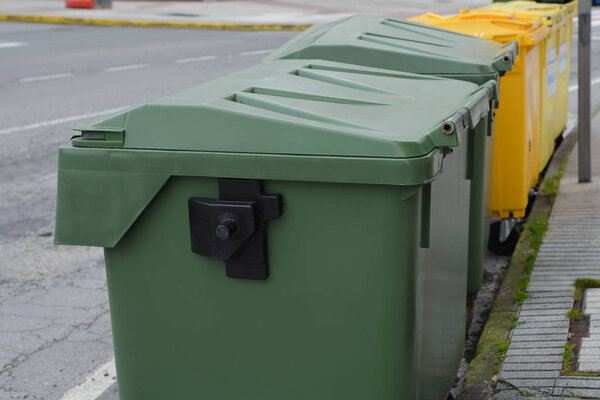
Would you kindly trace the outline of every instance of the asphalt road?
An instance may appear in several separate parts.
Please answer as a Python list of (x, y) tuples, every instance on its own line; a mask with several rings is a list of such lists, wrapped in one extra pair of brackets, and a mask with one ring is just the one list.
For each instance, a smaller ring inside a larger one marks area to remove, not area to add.
[[(268, 50), (275, 48), (296, 34), (292, 32), (245, 32), (119, 28), (0, 23), (0, 363), (0, 399), (71, 399), (66, 393), (112, 359), (113, 354), (102, 251), (94, 248), (58, 247), (52, 245), (55, 203), (57, 148), (72, 137), (71, 127), (104, 112), (154, 99), (260, 62)], [(600, 51), (595, 47), (593, 77), (600, 76)], [(114, 384), (100, 398), (104, 400), (119, 398)], [(593, 109), (600, 109), (597, 85)], [(93, 379), (114, 379), (111, 372)]]

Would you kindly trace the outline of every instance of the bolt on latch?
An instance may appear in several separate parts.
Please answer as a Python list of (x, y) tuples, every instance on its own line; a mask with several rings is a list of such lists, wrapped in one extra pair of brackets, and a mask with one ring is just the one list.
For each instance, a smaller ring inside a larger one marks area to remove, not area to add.
[(188, 200), (191, 246), (193, 252), (208, 257), (226, 262), (226, 275), (233, 278), (265, 280), (268, 276), (268, 266), (267, 243), (265, 228), (265, 223), (282, 215), (282, 199), (280, 194), (263, 194), (262, 182), (258, 180), (238, 179), (219, 179), (219, 199), (194, 197)]

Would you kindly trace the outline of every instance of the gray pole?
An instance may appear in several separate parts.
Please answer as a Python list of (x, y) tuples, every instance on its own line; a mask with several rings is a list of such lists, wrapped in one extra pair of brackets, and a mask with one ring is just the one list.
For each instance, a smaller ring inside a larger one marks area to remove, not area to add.
[(578, 160), (579, 182), (591, 182), (591, 139), (590, 135), (591, 123), (591, 113), (590, 94), (591, 88), (590, 79), (590, 64), (591, 8), (591, 0), (579, 0), (578, 9), (578, 118)]

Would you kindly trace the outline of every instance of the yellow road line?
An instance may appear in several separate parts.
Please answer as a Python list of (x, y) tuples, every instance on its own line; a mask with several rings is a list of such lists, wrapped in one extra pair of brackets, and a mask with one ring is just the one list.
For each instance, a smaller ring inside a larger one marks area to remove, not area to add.
[(220, 22), (197, 22), (145, 20), (123, 19), (84, 18), (40, 15), (30, 15), (0, 14), (0, 21), (45, 23), (58, 24), (90, 25), (97, 26), (124, 26), (141, 27), (164, 28), (206, 29), (223, 30), (273, 31), (290, 30), (304, 30), (312, 25), (306, 24), (297, 25), (293, 24), (255, 24)]

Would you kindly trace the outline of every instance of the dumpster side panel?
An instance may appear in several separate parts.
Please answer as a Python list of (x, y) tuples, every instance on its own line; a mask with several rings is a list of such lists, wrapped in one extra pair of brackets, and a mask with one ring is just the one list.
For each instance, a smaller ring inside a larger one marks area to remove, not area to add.
[(486, 171), (487, 158), (491, 158), (491, 156), (487, 157), (487, 151), (488, 147), (493, 147), (493, 137), (487, 135), (488, 123), (487, 117), (478, 124), (477, 129), (472, 132), (474, 143), (474, 148), (472, 165), (473, 171), (473, 176), (470, 183), (470, 200), (471, 204), (469, 212), (469, 226), (468, 230), (469, 236), (468, 271), (467, 294), (471, 296), (476, 294), (481, 286), (484, 254), (487, 244), (486, 225), (489, 225), (489, 218), (485, 218), (490, 214), (486, 214), (486, 199), (489, 200), (489, 194), (485, 192), (489, 190), (489, 186), (486, 182), (489, 178)]
[(420, 356), (420, 388), (419, 399), (445, 399), (454, 381), (457, 369), (463, 354), (466, 312), (464, 307), (467, 288), (468, 240), (470, 199), (470, 181), (466, 179), (467, 173), (467, 145), (453, 148), (453, 153), (444, 159), (444, 172), (431, 186), (430, 247), (421, 249), (419, 264)]
[(266, 181), (264, 191), (283, 194), (284, 214), (267, 225), (270, 277), (264, 281), (230, 279), (225, 276), (225, 263), (191, 253), (187, 201), (189, 197), (218, 197), (217, 179), (173, 176), (115, 248), (105, 250), (108, 283), (120, 393), (122, 400), (181, 398), (244, 399), (383, 399), (416, 398), (418, 377), (417, 347), (416, 283), (417, 249), (420, 237), (419, 187), (411, 187)]
[(491, 210), (491, 217), (507, 218), (511, 217), (518, 218), (524, 217), (528, 201), (528, 190), (536, 184), (537, 158), (537, 149), (539, 134), (539, 45), (532, 48), (521, 48), (514, 70), (500, 78), (500, 105), (497, 111), (495, 123), (495, 137), (493, 159)]
[[(112, 247), (127, 230), (169, 178), (169, 175), (126, 172), (64, 170), (59, 168), (58, 181), (56, 223), (54, 240), (56, 244), (63, 244)], [(61, 153), (59, 158), (66, 157)]]
[(525, 113), (527, 121), (527, 136), (531, 137), (532, 149), (528, 172), (529, 179), (527, 192), (537, 184), (540, 172), (539, 165), (540, 150), (539, 146), (541, 134), (541, 93), (539, 77), (542, 73), (542, 63), (541, 53), (543, 46), (543, 41), (539, 44), (527, 51), (525, 58), (526, 74), (526, 87), (527, 99)]
[(571, 42), (572, 42), (571, 34), (572, 16), (568, 12), (565, 18), (566, 18), (566, 23), (562, 25), (559, 31), (558, 58), (558, 87), (557, 112), (555, 120), (557, 125), (555, 129), (556, 136), (560, 135), (566, 126), (568, 117), (568, 94), (570, 67)]
[(485, 256), (490, 235), (491, 198), (492, 197), (493, 177), (493, 157), (496, 137), (495, 120), (495, 112), (488, 120), (488, 132), (491, 133), (491, 137), (486, 140), (485, 180), (484, 201), (484, 228), (483, 253)]
[(544, 169), (551, 157), (555, 146), (555, 139), (558, 135), (556, 131), (557, 124), (556, 123), (558, 108), (557, 102), (559, 97), (558, 92), (558, 32), (557, 27), (553, 27), (545, 40), (540, 43), (540, 87), (541, 91), (540, 96), (540, 121), (539, 146), (539, 153), (537, 170), (538, 174)]

